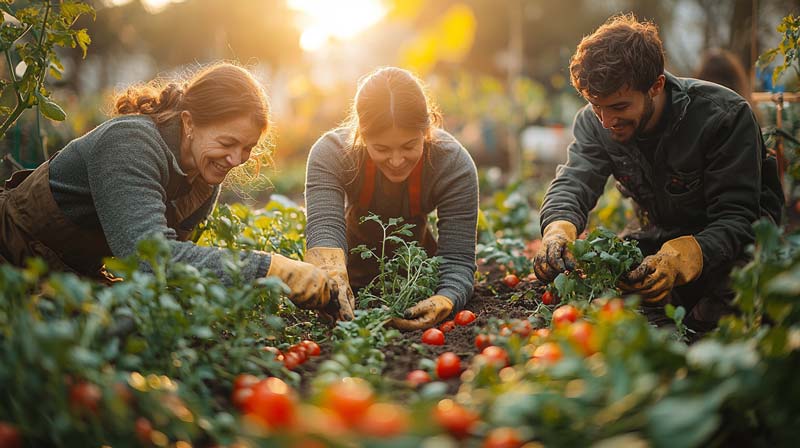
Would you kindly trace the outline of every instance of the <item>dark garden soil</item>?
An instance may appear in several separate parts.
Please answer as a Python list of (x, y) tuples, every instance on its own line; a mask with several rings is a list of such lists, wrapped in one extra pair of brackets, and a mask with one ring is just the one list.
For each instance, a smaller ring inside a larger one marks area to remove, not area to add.
[[(483, 278), (490, 278), (476, 285), (474, 295), (465, 308), (476, 314), (476, 320), (467, 326), (456, 325), (454, 329), (445, 334), (445, 344), (440, 346), (426, 345), (421, 342), (422, 330), (403, 333), (383, 350), (387, 360), (383, 377), (403, 383), (409, 371), (420, 369), (428, 371), (432, 378), (436, 379), (432, 366), (439, 355), (445, 352), (454, 352), (461, 358), (463, 367), (467, 366), (471, 357), (478, 353), (474, 340), (480, 329), (489, 324), (491, 319), (498, 320), (527, 319), (535, 312), (545, 285), (537, 281), (521, 281), (515, 288), (510, 288), (501, 282), (502, 273), (492, 272)], [(328, 341), (321, 344), (323, 355), (311, 359), (296, 369), (301, 377), (300, 391), (304, 394), (308, 393), (311, 380), (320, 364), (331, 355), (331, 345)], [(448, 392), (455, 393), (460, 382), (457, 378), (447, 380)], [(425, 359), (431, 360), (426, 365)]]

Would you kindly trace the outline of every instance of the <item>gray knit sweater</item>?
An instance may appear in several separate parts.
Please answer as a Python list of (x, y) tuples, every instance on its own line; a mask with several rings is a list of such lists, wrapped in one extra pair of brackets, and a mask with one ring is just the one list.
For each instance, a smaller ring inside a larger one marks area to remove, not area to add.
[[(438, 256), (442, 257), (437, 293), (453, 299), (455, 310), (461, 309), (472, 296), (475, 265), (476, 231), (478, 208), (478, 185), (476, 168), (469, 154), (457, 140), (445, 131), (436, 129), (429, 157), (426, 152), (422, 178), (422, 210), (426, 214), (436, 209), (438, 218)], [(326, 133), (312, 147), (307, 164), (305, 195), (307, 211), (307, 247), (334, 247), (348, 250), (345, 223), (345, 205), (358, 200), (362, 173), (357, 173), (357, 152), (350, 151), (347, 129), (340, 128)], [(382, 183), (388, 182), (378, 170), (375, 187), (370, 210), (385, 217), (409, 216), (407, 185), (402, 186), (404, 193), (401, 200), (383, 195)]]
[[(114, 257), (126, 257), (134, 253), (139, 239), (155, 234), (162, 234), (169, 240), (174, 261), (189, 264), (200, 269), (208, 269), (228, 284), (230, 280), (224, 273), (222, 262), (226, 253), (222, 249), (198, 246), (191, 242), (178, 242), (176, 232), (167, 226), (166, 212), (167, 186), (172, 175), (187, 177), (178, 164), (180, 133), (180, 122), (177, 118), (157, 127), (149, 117), (140, 115), (127, 115), (108, 120), (85, 135), (72, 141), (50, 162), (50, 186), (55, 202), (70, 220), (83, 228), (102, 229)], [(243, 275), (245, 279), (252, 280), (264, 276), (268, 270), (271, 258), (269, 253), (262, 252), (243, 253), (245, 264)], [(216, 202), (220, 188), (216, 186), (210, 198), (197, 212), (180, 224), (183, 229), (191, 229), (208, 217)]]

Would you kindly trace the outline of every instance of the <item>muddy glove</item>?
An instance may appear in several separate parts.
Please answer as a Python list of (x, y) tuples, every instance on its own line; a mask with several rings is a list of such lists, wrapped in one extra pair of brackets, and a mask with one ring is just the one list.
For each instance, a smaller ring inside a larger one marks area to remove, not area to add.
[(308, 263), (295, 260), (273, 253), (271, 257), (271, 261), (267, 276), (274, 276), (280, 278), (290, 289), (289, 298), (298, 308), (309, 309), (320, 309), (326, 306), (330, 300), (330, 288), (326, 274), (320, 269)]
[(343, 249), (337, 248), (315, 247), (306, 251), (305, 257), (305, 261), (323, 270), (329, 277), (332, 288), (338, 293), (336, 295), (338, 303), (338, 319), (343, 320), (351, 320), (353, 317), (353, 311), (355, 308), (355, 298), (350, 285), (347, 271), (345, 254)]
[(390, 321), (388, 325), (397, 329), (406, 331), (410, 330), (425, 329), (433, 326), (440, 322), (450, 315), (453, 309), (453, 301), (445, 296), (439, 295), (435, 295), (418, 303), (405, 311), (404, 315), (404, 319), (395, 318)]
[(534, 259), (534, 271), (537, 279), (545, 283), (549, 283), (553, 281), (558, 274), (567, 270), (573, 270), (575, 266), (575, 260), (568, 248), (568, 244), (575, 241), (577, 234), (577, 229), (572, 223), (562, 220), (551, 222), (544, 230), (540, 248)]
[(626, 293), (635, 293), (641, 295), (644, 301), (650, 303), (658, 303), (668, 296), (673, 287), (687, 284), (700, 276), (703, 268), (703, 256), (701, 248), (693, 236), (683, 236), (665, 242), (656, 254), (646, 257), (638, 267), (623, 276), (618, 286)]

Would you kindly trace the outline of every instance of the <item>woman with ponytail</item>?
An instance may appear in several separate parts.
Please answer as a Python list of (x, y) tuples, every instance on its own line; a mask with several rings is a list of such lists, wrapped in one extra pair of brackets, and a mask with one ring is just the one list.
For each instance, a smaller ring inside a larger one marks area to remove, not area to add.
[[(455, 138), (441, 128), (441, 117), (425, 93), (421, 81), (408, 71), (386, 66), (361, 79), (349, 119), (339, 128), (328, 132), (315, 143), (308, 158), (305, 189), (307, 212), (307, 244), (306, 261), (325, 269), (341, 295), (348, 297), (349, 311), (355, 307), (352, 288), (365, 287), (378, 273), (377, 262), (372, 259), (362, 260), (358, 254), (348, 254), (348, 249), (365, 243), (368, 247), (380, 247), (384, 233), (373, 221), (359, 222), (361, 217), (373, 211), (384, 219), (403, 216), (405, 222), (414, 223), (413, 236), (430, 255), (441, 256), (440, 279), (435, 295), (425, 299), (406, 311), (405, 319), (395, 319), (391, 325), (403, 330), (423, 329), (436, 324), (464, 306), (473, 293), (478, 202), (478, 185), (476, 168), (469, 154)], [(427, 215), (435, 210), (437, 214), (438, 241), (428, 227)], [(345, 301), (340, 301), (341, 310), (346, 308)]]
[[(193, 229), (209, 215), (216, 202), (221, 184), (232, 169), (246, 162), (251, 154), (263, 146), (269, 124), (269, 104), (263, 88), (247, 70), (233, 64), (221, 63), (204, 69), (183, 85), (151, 83), (129, 89), (115, 100), (116, 116), (68, 144), (37, 169), (16, 172), (0, 192), (0, 261), (22, 266), (27, 257), (41, 256), (52, 269), (105, 279), (102, 258), (132, 256), (140, 239), (157, 234), (165, 236), (171, 247), (173, 260), (211, 271), (225, 282), (229, 281), (223, 268), (224, 250), (198, 246), (188, 239)], [(241, 254), (244, 261), (243, 277), (253, 280), (266, 275), (278, 276), (289, 286), (291, 299), (299, 306), (307, 308), (324, 308), (330, 299), (330, 287), (323, 271), (309, 264), (288, 259), (278, 254), (253, 251)]]

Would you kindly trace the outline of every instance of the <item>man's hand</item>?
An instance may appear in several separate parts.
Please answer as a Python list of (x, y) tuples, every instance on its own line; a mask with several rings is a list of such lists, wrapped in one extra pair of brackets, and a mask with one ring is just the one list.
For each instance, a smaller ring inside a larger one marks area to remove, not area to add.
[(326, 272), (330, 280), (330, 285), (334, 293), (334, 297), (337, 302), (337, 309), (336, 316), (341, 320), (349, 320), (353, 319), (355, 306), (355, 298), (349, 283), (349, 278), (347, 273), (346, 258), (343, 250), (339, 248), (314, 247), (306, 251), (305, 258), (306, 262), (318, 267)]
[(271, 257), (271, 261), (267, 276), (277, 276), (290, 288), (289, 299), (297, 306), (304, 309), (320, 309), (325, 307), (330, 300), (330, 288), (326, 274), (320, 269), (308, 263), (290, 259), (274, 252)]
[(693, 236), (683, 236), (665, 242), (656, 254), (646, 257), (638, 267), (623, 276), (618, 286), (626, 293), (635, 293), (641, 295), (644, 301), (650, 303), (658, 303), (668, 296), (673, 287), (687, 284), (700, 276), (703, 266), (703, 256), (701, 248)]
[(453, 311), (453, 301), (445, 296), (439, 295), (435, 295), (427, 299), (421, 301), (404, 312), (404, 319), (395, 318), (390, 321), (388, 325), (397, 329), (406, 331), (430, 328), (443, 320)]
[(565, 271), (574, 269), (575, 265), (575, 260), (568, 248), (568, 244), (576, 240), (577, 234), (576, 226), (569, 222), (561, 220), (552, 222), (545, 228), (540, 248), (534, 259), (534, 271), (537, 279), (545, 283), (549, 283), (553, 281), (558, 274)]

